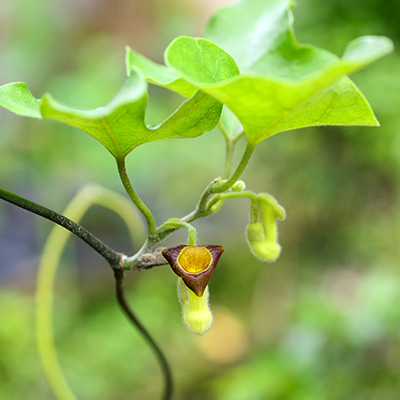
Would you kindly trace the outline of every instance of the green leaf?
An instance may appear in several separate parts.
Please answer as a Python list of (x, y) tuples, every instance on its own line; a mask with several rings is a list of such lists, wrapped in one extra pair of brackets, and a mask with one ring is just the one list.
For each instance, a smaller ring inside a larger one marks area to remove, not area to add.
[(35, 118), (41, 118), (39, 107), (40, 102), (36, 98), (32, 96), (26, 84), (22, 82), (15, 82), (0, 86), (0, 106), (7, 109), (12, 112), (18, 115), (30, 117)]
[[(138, 69), (149, 83), (166, 88), (179, 94), (185, 97), (190, 97), (198, 89), (179, 76), (179, 74), (172, 69), (164, 65), (159, 64), (152, 61), (128, 47), (126, 49), (126, 65), (128, 76), (132, 68)], [(224, 107), (221, 114), (220, 122), (227, 134), (233, 139), (243, 131), (243, 127), (233, 113), (228, 108)], [(237, 66), (233, 66), (236, 72), (238, 73)]]
[(133, 68), (139, 70), (148, 82), (158, 86), (164, 87), (185, 97), (190, 97), (195, 93), (197, 89), (182, 78), (173, 70), (164, 65), (161, 65), (152, 61), (128, 47), (126, 49), (126, 67), (128, 76)]
[[(294, 4), (292, 0), (243, 0), (219, 9), (213, 16), (208, 24), (204, 33), (204, 37), (212, 41), (232, 56), (238, 65), (242, 74), (251, 72), (255, 74), (270, 75), (277, 78), (296, 79), (307, 76), (338, 60), (337, 56), (325, 50), (308, 45), (299, 45), (295, 40), (293, 28), (293, 17), (290, 7)], [(351, 42), (347, 47), (343, 59), (359, 62), (361, 60), (371, 62), (392, 51), (393, 47), (392, 43), (388, 38), (371, 36), (365, 36)], [(359, 68), (365, 65), (360, 63)]]
[(313, 64), (315, 69), (337, 58), (332, 54), (324, 50), (314, 48), (310, 46), (297, 46), (292, 30), (293, 17), (290, 11), (291, 0), (243, 0), (219, 9), (213, 16), (208, 24), (204, 33), (204, 37), (212, 41), (231, 55), (237, 63), (242, 74), (250, 72), (264, 75), (269, 74), (275, 77), (294, 79), (310, 72), (309, 64)]
[(178, 70), (179, 74), (185, 77), (195, 76), (197, 81), (201, 82), (205, 85), (219, 83), (241, 74), (234, 59), (226, 52), (217, 46), (211, 41), (201, 38), (192, 38), (183, 36), (174, 40), (167, 50), (166, 55), (167, 64), (171, 64), (168, 61), (172, 59), (175, 63), (172, 67)]
[[(345, 76), (369, 64), (392, 50), (392, 45), (389, 39), (382, 37), (362, 37), (350, 43), (341, 59), (327, 51), (310, 46), (303, 46), (296, 43), (292, 30), (292, 17), (288, 0), (242, 0), (219, 10), (212, 19), (206, 30), (205, 36), (211, 40), (182, 37), (175, 39), (166, 50), (166, 63), (188, 82), (206, 92), (227, 106), (238, 118), (244, 129), (250, 144), (256, 144), (278, 132), (310, 126), (327, 125), (360, 125), (377, 126), (378, 122), (366, 100), (350, 79)], [(210, 79), (209, 72), (218, 67), (221, 71)], [(240, 70), (240, 74), (236, 74), (232, 61), (235, 61)], [(227, 57), (228, 52), (233, 58)]]
[[(147, 103), (147, 86), (141, 75), (133, 70), (121, 90), (111, 102), (105, 106), (92, 110), (80, 110), (59, 103), (49, 94), (44, 95), (40, 101), (35, 99), (30, 93), (26, 85), (21, 83), (16, 83), (0, 87), (0, 93), (5, 93), (4, 97), (7, 101), (0, 103), (6, 108), (20, 115), (32, 116), (38, 118), (50, 118), (82, 130), (92, 136), (106, 147), (115, 158), (120, 159), (124, 158), (128, 153), (141, 144), (153, 141), (170, 138), (191, 138), (199, 135), (214, 128), (219, 119), (222, 105), (204, 92), (198, 91), (181, 105), (173, 114), (157, 127), (146, 127), (144, 120)], [(19, 88), (23, 88), (23, 95), (16, 96), (15, 93), (20, 93)], [(29, 109), (27, 104), (33, 104)], [(36, 104), (36, 109), (32, 106)]]

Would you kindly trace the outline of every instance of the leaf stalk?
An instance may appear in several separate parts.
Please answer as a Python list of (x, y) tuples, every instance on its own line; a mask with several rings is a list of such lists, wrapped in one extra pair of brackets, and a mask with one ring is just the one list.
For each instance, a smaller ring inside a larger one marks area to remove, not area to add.
[(145, 218), (147, 223), (149, 238), (155, 234), (156, 230), (155, 220), (150, 210), (141, 199), (137, 193), (134, 189), (130, 181), (126, 168), (125, 162), (125, 158), (117, 159), (117, 163), (119, 175), (123, 185), (127, 193), (133, 202), (141, 212)]

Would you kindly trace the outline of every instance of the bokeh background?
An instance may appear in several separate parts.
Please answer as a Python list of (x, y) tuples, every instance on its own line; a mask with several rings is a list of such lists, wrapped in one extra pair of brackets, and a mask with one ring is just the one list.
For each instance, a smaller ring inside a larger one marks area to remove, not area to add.
[[(211, 301), (215, 319), (213, 329), (202, 338), (190, 334), (182, 324), (176, 292), (176, 278), (167, 267), (128, 274), (127, 290), (132, 306), (166, 352), (174, 370), (177, 400), (397, 400), (400, 392), (400, 54), (398, 50), (352, 77), (369, 100), (382, 126), (378, 128), (316, 128), (278, 134), (259, 145), (243, 177), (250, 190), (271, 192), (287, 210), (287, 219), (280, 224), (281, 259), (272, 264), (262, 264), (249, 253), (244, 237), (249, 205), (245, 199), (229, 200), (215, 217), (197, 223), (200, 243), (224, 244), (227, 249), (211, 282)], [(0, 1), (0, 84), (21, 80), (27, 82), (36, 98), (49, 91), (60, 101), (80, 107), (99, 107), (110, 100), (124, 81), (124, 45), (128, 45), (159, 63), (166, 45), (177, 35), (200, 36), (212, 11), (230, 0), (34, 0)], [(148, 347), (125, 319), (114, 300), (112, 275), (104, 261), (77, 239), (72, 239), (62, 260), (56, 284), (55, 331), (61, 365), (78, 398), (92, 400), (158, 399), (161, 388), (160, 371)], [(0, 186), (60, 211), (84, 185), (93, 182), (123, 194), (113, 158), (91, 137), (55, 122), (22, 119), (0, 109)], [(52, 224), (13, 206), (0, 201), (0, 399), (53, 399), (39, 362), (34, 335), (35, 284), (39, 257)], [(206, 183), (223, 172), (224, 141), (219, 131), (212, 131), (196, 139), (161, 141), (140, 146), (128, 158), (128, 168), (133, 184), (154, 213), (159, 224), (169, 217), (189, 213)], [(298, 41), (311, 43), (341, 54), (346, 44), (355, 37), (367, 34), (388, 35), (400, 49), (400, 3), (396, 0), (299, 0), (294, 12)], [(92, 208), (82, 224), (119, 251), (132, 253), (128, 232), (120, 218), (99, 207)], [(151, 86), (148, 123), (158, 123), (180, 103), (179, 97)], [(170, 237), (165, 245), (175, 245), (184, 241), (184, 232)]]

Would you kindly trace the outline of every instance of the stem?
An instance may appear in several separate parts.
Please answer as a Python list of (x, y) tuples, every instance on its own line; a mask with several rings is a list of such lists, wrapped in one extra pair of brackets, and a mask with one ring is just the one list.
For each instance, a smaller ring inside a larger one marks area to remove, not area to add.
[(151, 240), (149, 239), (145, 242), (141, 249), (133, 256), (124, 258), (121, 265), (124, 270), (129, 270), (135, 268), (148, 268), (153, 266), (166, 264), (167, 262), (160, 252), (154, 252), (155, 245), (180, 228), (185, 228), (188, 232), (188, 246), (196, 246), (197, 241), (196, 238), (196, 230), (192, 225), (177, 218), (174, 218), (167, 221), (159, 227), (157, 229)]
[(233, 162), (233, 160), (235, 145), (234, 141), (228, 138), (226, 142), (226, 154), (225, 163), (224, 178), (226, 179), (230, 176)]
[(186, 222), (184, 222), (180, 220), (168, 220), (162, 225), (157, 229), (157, 232), (164, 233), (164, 232), (168, 227), (173, 228), (179, 228), (181, 227), (187, 229), (188, 233), (188, 245), (191, 246), (196, 246), (196, 231), (194, 227), (190, 224)]
[[(54, 393), (59, 400), (77, 400), (64, 377), (57, 356), (52, 329), (52, 319), (54, 295), (54, 283), (58, 265), (70, 233), (55, 225), (46, 242), (41, 258), (39, 267), (36, 298), (36, 328), (39, 354), (48, 381)], [(64, 212), (79, 221), (90, 207), (96, 203), (115, 212), (124, 220), (128, 227), (133, 242), (136, 233), (133, 228), (139, 226), (138, 219), (139, 215), (131, 202), (126, 197), (95, 185), (90, 185), (81, 190), (71, 202)]]
[(248, 197), (251, 201), (250, 218), (250, 222), (257, 222), (259, 219), (259, 204), (257, 196), (254, 192), (248, 191), (245, 191), (241, 192), (234, 192), (221, 194), (213, 197), (209, 203), (208, 202), (208, 207), (210, 208), (219, 201), (222, 200), (230, 198), (241, 197)]
[(236, 142), (244, 135), (244, 131), (240, 132), (240, 133), (233, 137), (228, 132), (220, 121), (218, 124), (225, 139), (226, 143), (225, 169), (224, 170), (224, 179), (228, 179), (229, 175), (230, 177), (233, 162), (234, 150), (235, 150)]
[(230, 176), (232, 167), (233, 159), (235, 144), (235, 140), (232, 139), (222, 123), (221, 124), (221, 120), (218, 124), (225, 139), (226, 143), (225, 167), (224, 172), (224, 178), (226, 179)]
[(242, 192), (233, 192), (221, 194), (217, 196), (214, 197), (209, 203), (209, 207), (211, 207), (220, 200), (227, 199), (227, 198), (244, 197), (249, 197), (252, 201), (257, 202), (258, 202), (257, 196), (254, 192), (248, 191), (244, 191)]
[(221, 130), (226, 141), (229, 141), (230, 140), (230, 136), (227, 130), (224, 126), (222, 122), (221, 124), (221, 119), (218, 123), (218, 125)]
[(116, 252), (87, 230), (80, 225), (63, 215), (43, 206), (24, 198), (0, 188), (0, 198), (6, 201), (40, 216), (49, 220), (63, 227), (84, 241), (106, 260), (107, 260), (112, 268), (118, 266), (121, 258), (121, 253)]
[[(48, 382), (58, 400), (77, 400), (64, 376), (59, 362), (55, 345), (53, 331), (53, 310), (55, 278), (61, 257), (70, 236), (69, 232), (56, 225), (52, 229), (45, 244), (41, 257), (38, 270), (36, 297), (36, 337), (40, 359)], [(91, 206), (96, 203), (117, 213), (127, 223), (132, 240), (137, 235), (132, 227), (138, 226), (137, 220), (139, 216), (137, 210), (126, 197), (94, 185), (87, 185), (79, 192), (69, 204), (64, 213), (79, 221)]]
[(129, 179), (127, 172), (125, 162), (125, 158), (121, 159), (117, 159), (117, 163), (118, 169), (119, 174), (124, 187), (127, 193), (133, 202), (138, 208), (144, 216), (147, 222), (149, 235), (150, 236), (154, 235), (156, 228), (154, 217), (149, 209), (144, 203), (136, 192), (133, 188)]
[(254, 150), (255, 145), (248, 142), (244, 153), (235, 171), (227, 181), (222, 184), (212, 184), (209, 188), (209, 193), (221, 193), (227, 190), (235, 183), (242, 173), (246, 166)]
[(165, 356), (154, 340), (150, 335), (146, 329), (137, 318), (127, 303), (124, 293), (124, 275), (123, 270), (114, 270), (115, 278), (115, 286), (117, 299), (122, 309), (130, 320), (140, 332), (151, 347), (158, 360), (164, 376), (164, 390), (162, 400), (170, 400), (172, 397), (173, 386), (171, 370)]

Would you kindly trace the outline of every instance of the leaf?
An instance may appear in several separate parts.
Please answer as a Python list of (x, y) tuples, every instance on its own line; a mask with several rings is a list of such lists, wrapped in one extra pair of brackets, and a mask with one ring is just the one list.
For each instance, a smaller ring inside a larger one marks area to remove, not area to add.
[(190, 97), (195, 93), (197, 89), (182, 78), (173, 70), (164, 65), (159, 64), (152, 61), (132, 50), (131, 48), (127, 47), (126, 50), (126, 64), (128, 76), (133, 68), (139, 70), (148, 82), (158, 86), (164, 87), (177, 93), (185, 97)]
[[(141, 75), (133, 70), (121, 90), (111, 102), (105, 106), (92, 110), (80, 110), (59, 103), (49, 94), (44, 95), (40, 101), (35, 99), (30, 93), (26, 85), (22, 83), (14, 83), (0, 87), (0, 92), (6, 100), (0, 103), (6, 108), (20, 115), (32, 116), (38, 118), (50, 118), (82, 130), (92, 136), (106, 147), (115, 158), (120, 159), (124, 158), (128, 153), (141, 144), (157, 140), (172, 138), (191, 138), (199, 135), (214, 128), (218, 121), (222, 105), (218, 102), (203, 92), (198, 91), (189, 99), (184, 102), (173, 114), (157, 127), (146, 127), (144, 120), (147, 103), (147, 86)], [(32, 104), (29, 109), (28, 104)]]
[(307, 72), (309, 63), (322, 66), (332, 59), (337, 59), (334, 55), (324, 50), (314, 48), (310, 46), (297, 46), (292, 31), (293, 17), (290, 12), (291, 0), (243, 0), (219, 9), (213, 16), (209, 22), (204, 33), (204, 37), (212, 41), (231, 55), (237, 63), (242, 73), (251, 72), (258, 74), (271, 74), (272, 76), (291, 79), (302, 75), (303, 71)]
[[(190, 84), (185, 80), (179, 76), (179, 74), (172, 69), (164, 65), (159, 64), (152, 61), (128, 47), (126, 49), (126, 66), (128, 74), (132, 68), (138, 69), (149, 83), (166, 88), (179, 94), (185, 97), (190, 97), (197, 89), (196, 87)], [(239, 121), (236, 117), (227, 107), (223, 107), (220, 122), (225, 132), (233, 139), (243, 132), (243, 128)], [(233, 67), (235, 68), (238, 73), (237, 67)]]
[(15, 82), (0, 86), (0, 106), (9, 110), (18, 115), (30, 117), (35, 118), (41, 118), (39, 107), (40, 102), (36, 98), (32, 96), (26, 84), (22, 82)]
[[(392, 44), (388, 38), (368, 36), (357, 39), (349, 44), (342, 59), (322, 49), (296, 44), (292, 30), (292, 17), (287, 0), (242, 0), (219, 10), (211, 20), (204, 35), (210, 40), (181, 37), (174, 40), (167, 49), (165, 56), (167, 65), (174, 69), (181, 77), (212, 96), (227, 106), (238, 118), (244, 129), (250, 144), (256, 144), (276, 133), (308, 126), (329, 125), (360, 125), (377, 126), (378, 123), (367, 101), (353, 83), (345, 76), (369, 64), (392, 50)], [(240, 75), (233, 73), (231, 66), (219, 65), (226, 72), (213, 81), (207, 78), (207, 72), (216, 67), (216, 60), (226, 59), (227, 52), (232, 56), (240, 70)]]
[(240, 74), (239, 69), (234, 59), (226, 52), (214, 44), (213, 42), (206, 39), (181, 36), (173, 41), (166, 51), (166, 55), (167, 65), (170, 59), (175, 60), (179, 67), (172, 66), (174, 69), (178, 69), (179, 74), (184, 77), (188, 77), (195, 76), (197, 80), (207, 85), (222, 82)]

